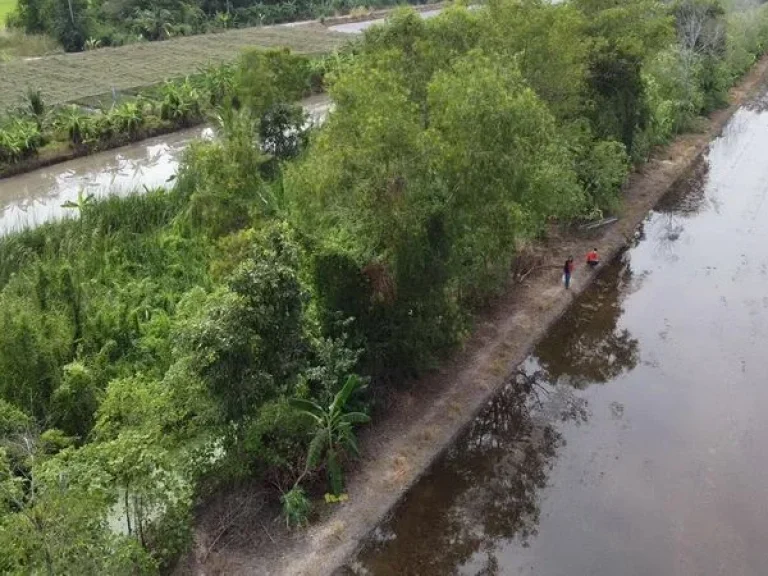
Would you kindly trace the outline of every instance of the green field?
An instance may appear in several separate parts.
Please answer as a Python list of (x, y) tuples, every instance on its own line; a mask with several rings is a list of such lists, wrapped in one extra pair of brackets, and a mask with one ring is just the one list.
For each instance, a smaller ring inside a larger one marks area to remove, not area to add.
[(241, 29), (215, 34), (185, 37), (163, 42), (139, 43), (117, 48), (107, 48), (83, 53), (59, 54), (35, 60), (16, 60), (0, 63), (0, 76), (2, 83), (0, 90), (0, 111), (19, 102), (28, 89), (41, 90), (48, 105), (92, 98), (115, 90), (126, 91), (155, 84), (170, 78), (182, 77), (196, 72), (207, 64), (220, 63), (233, 60), (247, 47), (288, 47), (297, 53), (318, 54), (328, 52), (348, 41), (349, 35), (331, 32), (320, 24), (313, 23), (294, 27), (280, 26)]
[(16, 4), (16, 0), (0, 0), (0, 28), (3, 28), (5, 25), (5, 16), (9, 13), (15, 8)]

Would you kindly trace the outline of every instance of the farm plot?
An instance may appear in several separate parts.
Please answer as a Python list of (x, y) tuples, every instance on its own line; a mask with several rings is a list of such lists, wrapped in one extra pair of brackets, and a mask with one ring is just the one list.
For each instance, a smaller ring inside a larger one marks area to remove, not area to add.
[(240, 29), (214, 34), (185, 37), (162, 42), (141, 43), (80, 53), (55, 55), (37, 59), (11, 61), (0, 64), (0, 112), (19, 102), (27, 90), (40, 90), (49, 105), (92, 98), (113, 91), (126, 91), (159, 83), (167, 79), (182, 77), (197, 72), (201, 67), (233, 60), (247, 47), (288, 47), (297, 53), (318, 54), (329, 52), (349, 41), (349, 35), (332, 32), (318, 22), (293, 26), (277, 26)]

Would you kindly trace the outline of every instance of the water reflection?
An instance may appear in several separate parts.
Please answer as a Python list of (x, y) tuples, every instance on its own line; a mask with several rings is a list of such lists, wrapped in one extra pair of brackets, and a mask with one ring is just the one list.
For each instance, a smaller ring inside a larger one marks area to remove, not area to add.
[(409, 494), (408, 500), (398, 513), (396, 538), (391, 525), (385, 524), (377, 533), (364, 554), (364, 565), (353, 566), (352, 571), (359, 574), (440, 575), (469, 572), (476, 574), (495, 574), (498, 567), (496, 548), (502, 542), (514, 539), (523, 544), (536, 535), (540, 514), (539, 492), (547, 483), (548, 474), (561, 442), (561, 436), (551, 424), (551, 420), (587, 420), (586, 403), (575, 396), (569, 387), (550, 387), (542, 370), (519, 372), (489, 404), (445, 456)]
[(564, 381), (581, 390), (593, 383), (604, 383), (637, 366), (639, 355), (638, 341), (624, 328), (619, 328), (618, 323), (623, 311), (622, 304), (624, 297), (630, 292), (633, 276), (628, 258), (620, 258), (602, 271), (593, 288), (581, 295), (570, 312), (557, 323), (542, 342), (536, 347), (537, 360), (553, 382)]
[(686, 176), (678, 181), (672, 189), (660, 199), (653, 211), (683, 217), (691, 217), (701, 212), (708, 203), (706, 191), (706, 185), (709, 179), (710, 169), (710, 164), (707, 158), (702, 158)]

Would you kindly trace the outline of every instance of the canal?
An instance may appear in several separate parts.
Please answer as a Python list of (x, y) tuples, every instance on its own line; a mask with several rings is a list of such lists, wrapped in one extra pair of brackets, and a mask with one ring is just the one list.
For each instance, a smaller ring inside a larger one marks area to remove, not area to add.
[[(209, 127), (195, 127), (152, 138), (114, 149), (104, 151), (36, 170), (31, 172), (0, 180), (0, 236), (62, 217), (70, 211), (61, 207), (65, 202), (76, 201), (80, 194), (87, 195), (91, 194), (96, 198), (112, 195), (125, 195), (159, 187), (169, 186), (176, 174), (185, 149), (196, 140), (214, 138), (214, 130)], [(309, 122), (318, 125), (323, 122), (332, 107), (330, 97), (325, 94), (317, 94), (301, 101)]]
[(768, 117), (764, 95), (738, 111), (689, 178), (665, 197), (643, 223), (631, 248), (607, 266), (535, 350), (502, 391), (411, 491), (345, 570), (349, 573), (379, 575), (519, 574), (548, 576), (755, 575), (768, 573), (768, 460), (761, 458), (768, 450), (768, 267)]

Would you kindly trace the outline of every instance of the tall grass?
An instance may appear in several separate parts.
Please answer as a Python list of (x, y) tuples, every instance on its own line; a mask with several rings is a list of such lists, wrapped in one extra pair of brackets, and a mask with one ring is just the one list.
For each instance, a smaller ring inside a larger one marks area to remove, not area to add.
[[(5, 24), (4, 15), (0, 19), (0, 62), (14, 59), (38, 57), (61, 52), (61, 48), (57, 42), (48, 36), (27, 34), (18, 30), (5, 29)], [(8, 3), (8, 0), (0, 0), (0, 14), (3, 10), (3, 3)]]

